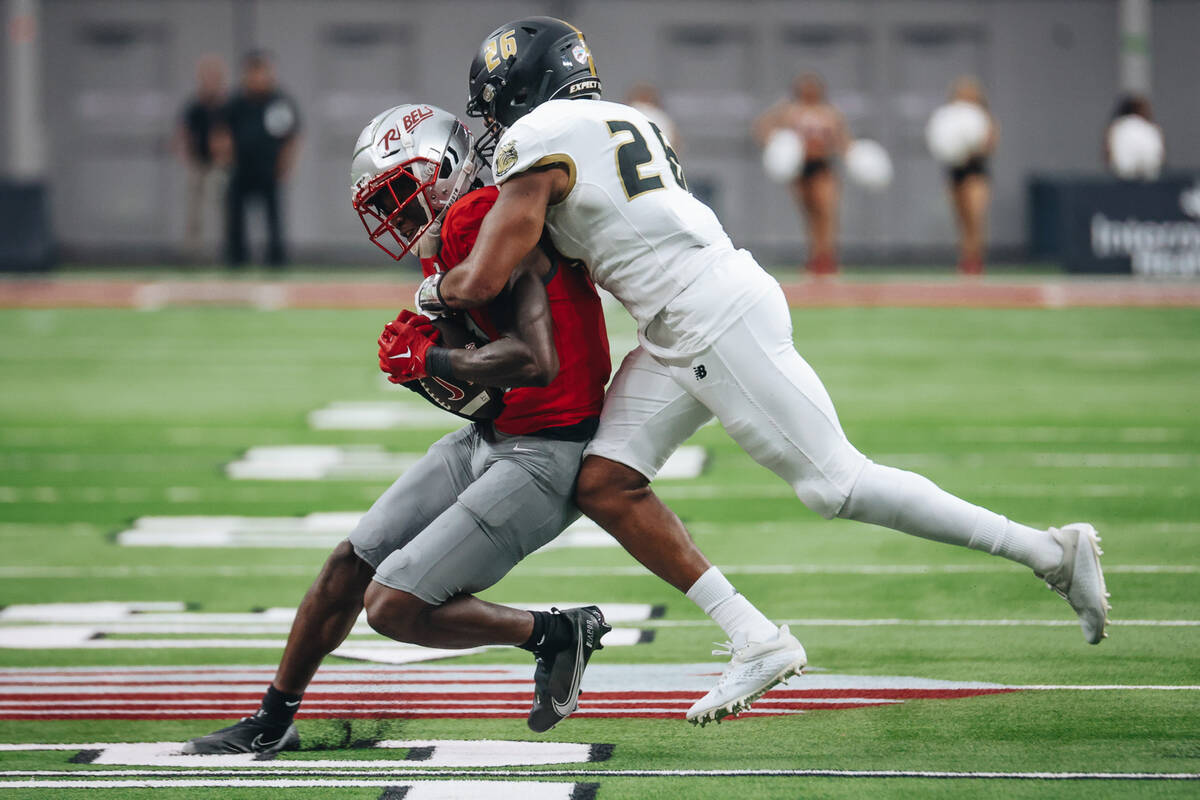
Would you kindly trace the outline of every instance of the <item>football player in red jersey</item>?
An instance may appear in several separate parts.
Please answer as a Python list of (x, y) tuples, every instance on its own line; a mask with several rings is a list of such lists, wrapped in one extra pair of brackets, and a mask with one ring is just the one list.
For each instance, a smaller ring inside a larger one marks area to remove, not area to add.
[[(404, 311), (380, 336), (380, 363), (396, 383), (427, 376), (508, 388), (502, 412), (492, 421), (472, 424), (439, 440), (377, 500), (345, 542), (336, 547), (300, 605), (280, 665), (258, 711), (240, 722), (184, 744), (184, 753), (271, 753), (298, 747), (299, 737), (292, 720), (323, 658), (342, 644), (365, 606), (370, 626), (393, 639), (433, 647), (457, 649), (501, 643), (529, 649), (536, 658), (534, 703), (527, 722), (534, 731), (545, 731), (576, 709), (583, 668), (609, 628), (596, 606), (550, 612), (532, 612), (480, 601), (473, 594), (494, 584), (525, 556), (550, 541), (579, 515), (570, 499), (583, 451), (596, 428), (611, 365), (600, 298), (584, 270), (553, 254), (534, 247), (498, 300), (470, 313), (489, 343), (472, 350), (439, 347), (429, 319)], [(453, 267), (470, 252), (481, 222), (499, 194), (494, 187), (479, 187), (472, 137), (455, 116), (429, 105), (404, 105), (380, 114), (362, 131), (352, 165), (353, 202), (372, 239), (396, 259), (414, 248), (427, 275)]]

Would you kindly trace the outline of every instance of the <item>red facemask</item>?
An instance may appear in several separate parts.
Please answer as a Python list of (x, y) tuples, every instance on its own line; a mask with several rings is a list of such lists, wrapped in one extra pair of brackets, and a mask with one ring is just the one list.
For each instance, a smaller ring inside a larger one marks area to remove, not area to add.
[[(353, 199), (353, 205), (368, 234), (370, 240), (397, 261), (410, 251), (435, 222), (437, 216), (433, 211), (432, 191), (438, 176), (438, 166), (428, 159), (417, 157), (401, 163), (377, 176), (357, 191)], [(428, 165), (429, 178), (423, 182), (417, 178), (414, 166)]]

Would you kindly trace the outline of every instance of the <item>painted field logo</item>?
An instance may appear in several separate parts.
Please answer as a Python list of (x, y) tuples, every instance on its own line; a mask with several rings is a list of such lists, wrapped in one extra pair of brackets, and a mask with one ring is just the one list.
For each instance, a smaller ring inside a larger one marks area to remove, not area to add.
[[(252, 712), (274, 671), (267, 667), (196, 667), (32, 669), (0, 669), (0, 720), (82, 719), (229, 719)], [(329, 666), (321, 670), (306, 695), (297, 718), (362, 718), (525, 719), (533, 694), (531, 665), (466, 667), (434, 666), (376, 667)], [(720, 672), (720, 664), (660, 665), (621, 665), (591, 664), (584, 680), (584, 694), (575, 717), (683, 719), (686, 709), (710, 687)], [(957, 682), (909, 677), (835, 675), (815, 672), (772, 690), (741, 718), (890, 705), (921, 699), (956, 699), (1017, 691), (1017, 687), (975, 682)]]

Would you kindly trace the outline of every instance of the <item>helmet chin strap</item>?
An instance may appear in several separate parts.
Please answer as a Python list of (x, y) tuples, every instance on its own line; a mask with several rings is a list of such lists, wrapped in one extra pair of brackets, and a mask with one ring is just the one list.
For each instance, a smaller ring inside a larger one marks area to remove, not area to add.
[(440, 243), (440, 230), (442, 222), (440, 217), (436, 221), (427, 228), (423, 234), (419, 237), (413, 250), (419, 259), (433, 258), (438, 254)]
[[(440, 231), (443, 219), (450, 206), (460, 197), (465, 186), (469, 185), (479, 166), (474, 156), (473, 143), (463, 157), (463, 163), (456, 180), (447, 196), (442, 208), (434, 220), (418, 239), (413, 250), (418, 258), (431, 258), (437, 256), (440, 246)], [(454, 132), (453, 129), (442, 150), (442, 158), (444, 158)], [(441, 158), (435, 168), (440, 169)], [(471, 136), (468, 131), (468, 142)]]

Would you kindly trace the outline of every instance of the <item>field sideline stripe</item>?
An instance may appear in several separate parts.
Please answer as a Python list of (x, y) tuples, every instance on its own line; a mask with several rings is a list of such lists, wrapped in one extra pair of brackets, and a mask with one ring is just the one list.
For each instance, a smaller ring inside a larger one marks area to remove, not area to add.
[[(569, 770), (430, 770), (421, 772), (402, 769), (365, 770), (361, 774), (384, 776), (377, 779), (347, 777), (325, 771), (301, 772), (264, 770), (255, 774), (282, 776), (250, 778), (239, 772), (228, 778), (218, 776), (229, 773), (212, 770), (160, 770), (0, 771), (0, 777), (27, 778), (23, 780), (0, 781), (0, 788), (68, 788), (73, 786), (121, 788), (183, 786), (368, 786), (391, 782), (437, 778), (523, 778), (686, 777), (709, 778), (734, 777), (770, 777), (897, 778), (937, 779), (1194, 781), (1200, 779), (1200, 773), (1128, 772), (1026, 772), (905, 770), (777, 769), (681, 770), (586, 769)], [(129, 778), (142, 775), (153, 780), (106, 780), (93, 777), (101, 774)], [(75, 780), (44, 780), (44, 778), (78, 776)], [(297, 774), (331, 776), (293, 778)], [(205, 776), (197, 781), (190, 776)], [(171, 775), (188, 777), (171, 779)]]

